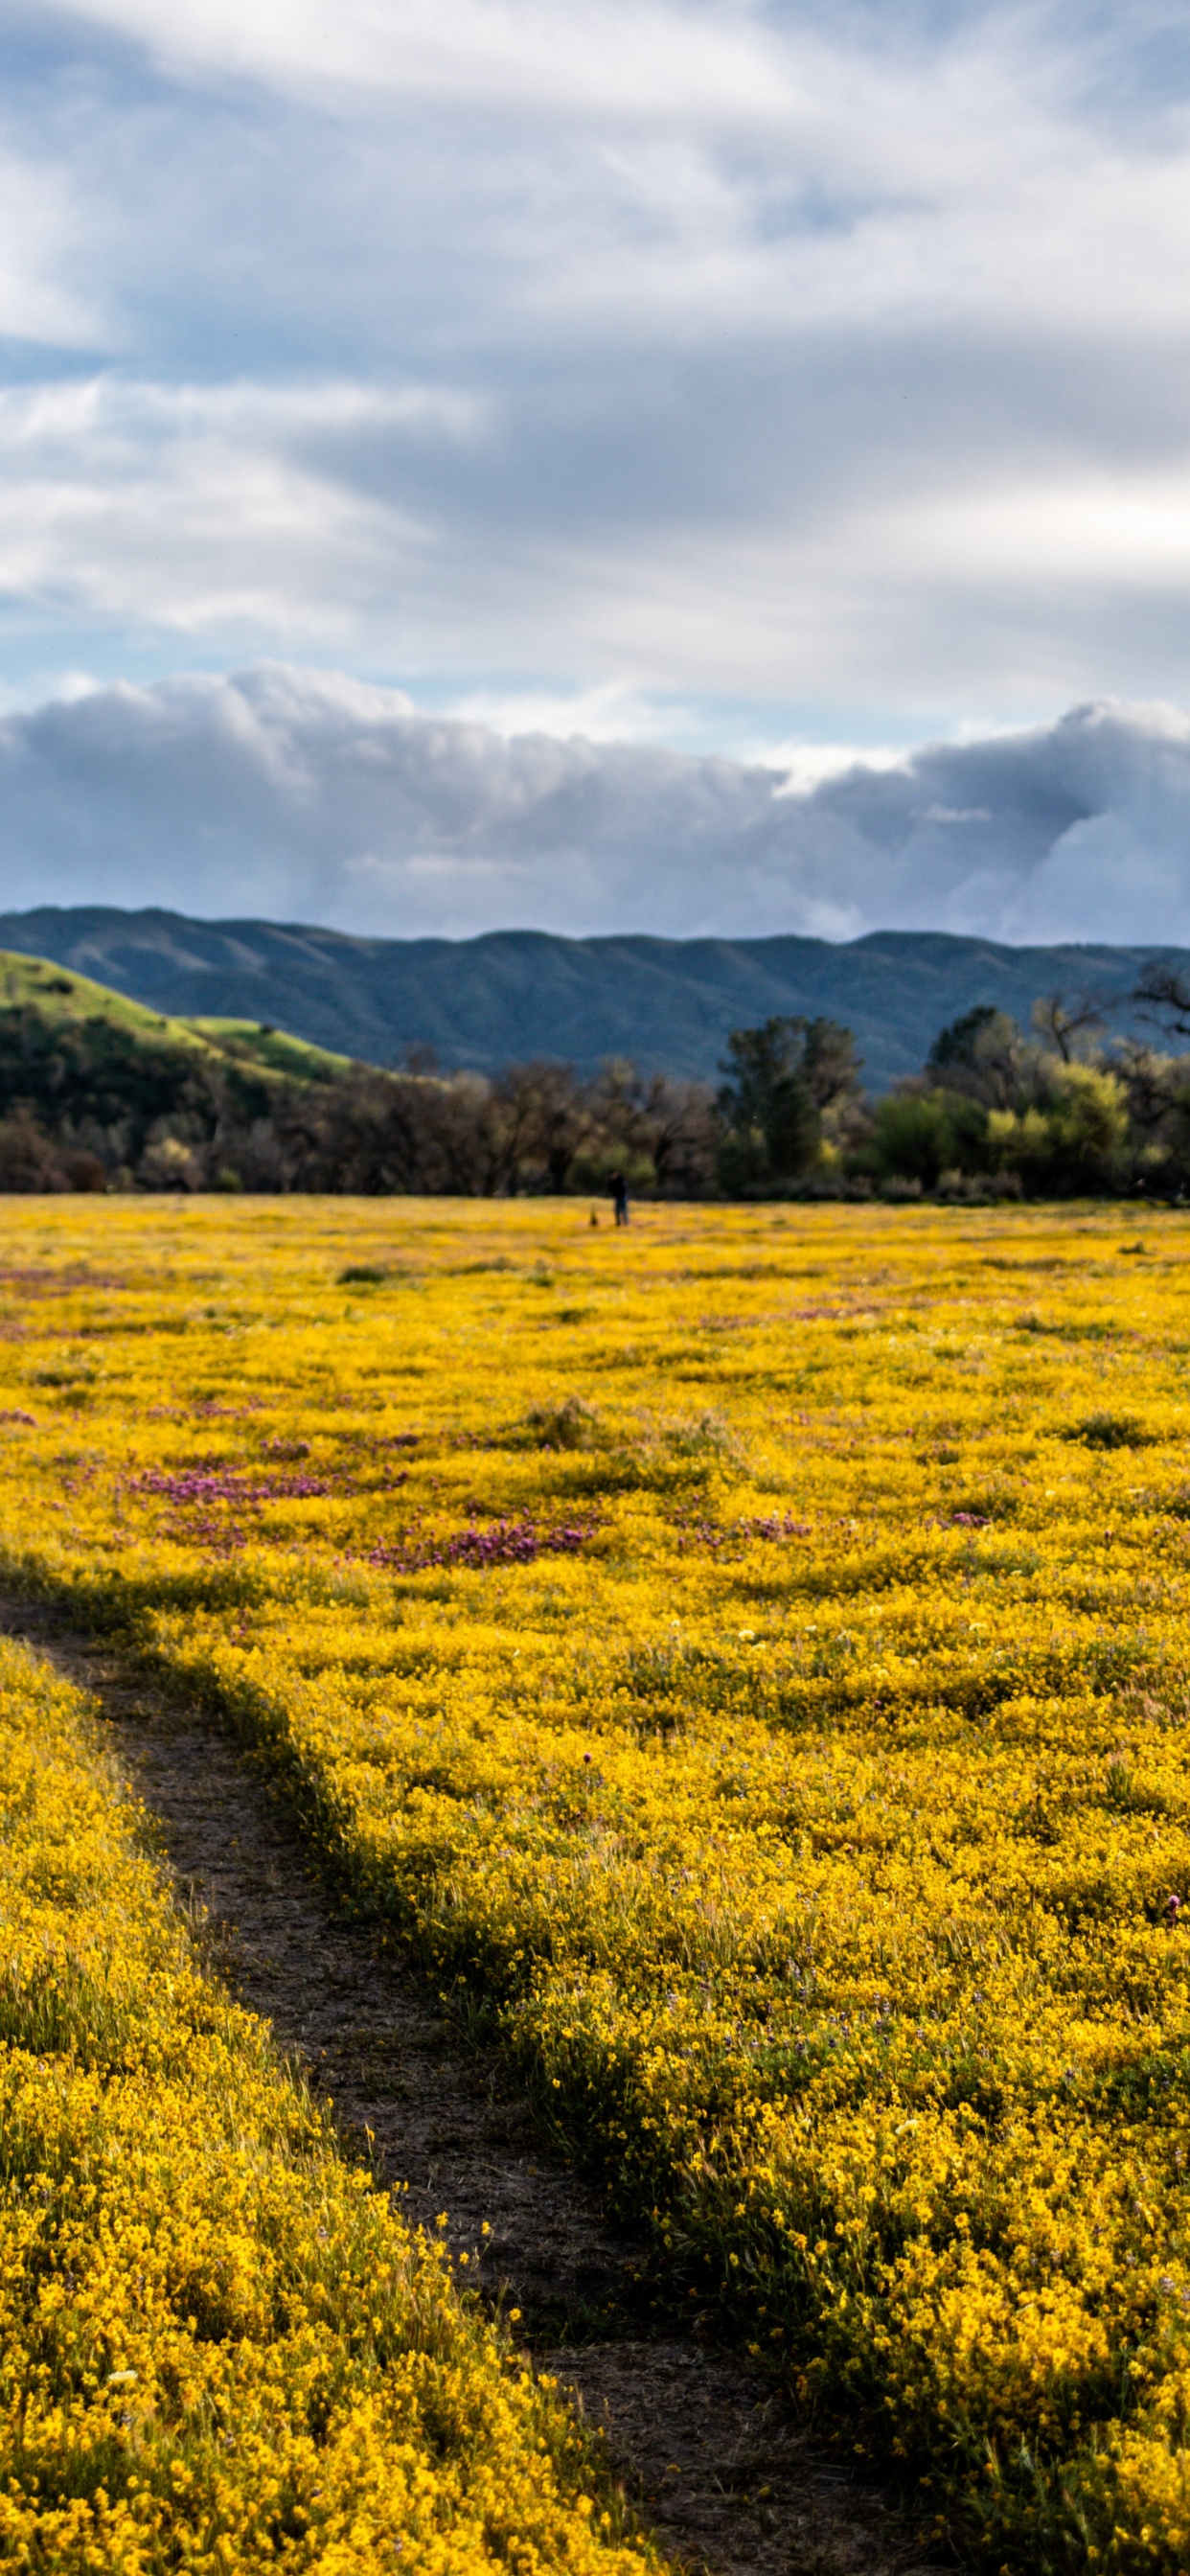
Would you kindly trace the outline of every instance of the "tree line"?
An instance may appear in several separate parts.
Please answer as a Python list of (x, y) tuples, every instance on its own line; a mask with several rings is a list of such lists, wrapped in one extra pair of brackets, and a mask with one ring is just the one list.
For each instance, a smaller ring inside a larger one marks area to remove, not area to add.
[(1028, 1032), (992, 1006), (976, 1007), (938, 1035), (921, 1072), (874, 1105), (869, 1136), (858, 1140), (850, 1164), (887, 1189), (948, 1195), (1022, 1195), (1038, 1197), (1139, 1192), (1178, 1201), (1190, 1192), (1190, 987), (1174, 970), (1156, 966), (1142, 978), (1129, 998), (1153, 1036), (1106, 1039), (1104, 1005), (1095, 995), (1052, 993), (1036, 1002)]
[(100, 1017), (59, 1021), (25, 1004), (0, 1013), (0, 1191), (149, 1190), (490, 1195), (601, 1188), (616, 1169), (625, 1172), (630, 1188), (683, 1197), (709, 1194), (716, 1187), (717, 1115), (711, 1088), (610, 1063), (590, 1078), (549, 1060), (509, 1066), (495, 1077), (441, 1072), (423, 1054), (394, 1072), (358, 1064), (324, 1079), (273, 1074), (247, 1056), (157, 1038)]
[(1154, 1029), (1154, 1040), (1106, 1040), (1102, 1008), (1092, 996), (1053, 994), (1038, 1002), (1029, 1031), (989, 1004), (972, 1009), (938, 1034), (921, 1071), (875, 1102), (866, 1097), (853, 1033), (831, 1019), (778, 1016), (728, 1037), (718, 1086), (646, 1074), (616, 1061), (587, 1076), (552, 1060), (509, 1065), (495, 1077), (443, 1072), (422, 1056), (391, 1072), (360, 1065), (325, 1078), (280, 1077), (246, 1055), (150, 1040), (101, 1018), (56, 1022), (27, 1005), (0, 1014), (0, 1191), (151, 1190), (491, 1195), (602, 1190), (622, 1171), (633, 1194), (677, 1198), (1054, 1195), (1143, 1189), (1177, 1198), (1190, 1192), (1190, 1055), (1167, 1042), (1190, 1041), (1190, 989), (1173, 971), (1155, 967), (1131, 997)]
[(1179, 972), (1156, 964), (1140, 980), (1129, 999), (1152, 1036), (1107, 1039), (1104, 1001), (1094, 994), (1054, 992), (1037, 1000), (1028, 1031), (994, 1005), (977, 1005), (940, 1031), (921, 1070), (874, 1103), (864, 1096), (850, 1033), (830, 1023), (775, 1020), (730, 1038), (716, 1105), (723, 1125), (716, 1166), (719, 1185), (735, 1196), (800, 1190), (850, 1195), (988, 1197), (1146, 1193), (1178, 1200), (1190, 1195), (1190, 985)]

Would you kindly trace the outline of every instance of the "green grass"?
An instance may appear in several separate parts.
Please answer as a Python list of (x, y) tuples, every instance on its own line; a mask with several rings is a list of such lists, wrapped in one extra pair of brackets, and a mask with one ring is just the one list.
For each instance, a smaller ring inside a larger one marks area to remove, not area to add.
[(201, 1035), (222, 1052), (260, 1068), (300, 1080), (332, 1079), (349, 1070), (354, 1059), (318, 1046), (267, 1023), (239, 1019), (203, 1016), (182, 1024)]
[(267, 1075), (302, 1081), (333, 1079), (349, 1069), (351, 1060), (265, 1023), (218, 1017), (184, 1018), (157, 1013), (103, 985), (51, 961), (0, 950), (0, 1012), (34, 1009), (45, 1023), (103, 1021), (127, 1037), (158, 1047), (165, 1043), (188, 1048), (209, 1061), (233, 1059)]
[(194, 1022), (158, 1014), (89, 979), (49, 961), (0, 950), (0, 1010), (34, 1009), (48, 1021), (81, 1021), (102, 1019), (124, 1032), (158, 1045), (164, 1042), (191, 1046), (205, 1056), (219, 1052)]

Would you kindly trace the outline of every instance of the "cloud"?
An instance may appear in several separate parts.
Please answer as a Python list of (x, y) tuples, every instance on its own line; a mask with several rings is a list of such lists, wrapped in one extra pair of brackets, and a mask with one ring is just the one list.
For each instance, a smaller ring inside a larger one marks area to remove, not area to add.
[(1190, 694), (1190, 56), (1183, 16), (1159, 0), (987, 0), (837, 0), (399, 0), (52, 0), (18, 3), (0, 30), (0, 315), (11, 382), (0, 410), (0, 684), (28, 693), (31, 672), (169, 672), (180, 649), (215, 664), (293, 652), (489, 705), (578, 694), (591, 706), (685, 703), (705, 744), (764, 732), (895, 742), (973, 715), (1023, 721), (1086, 695)]
[(88, 349), (103, 326), (103, 302), (99, 295), (87, 299), (75, 292), (65, 273), (78, 252), (84, 223), (68, 171), (0, 141), (0, 337), (51, 344), (63, 349)]
[[(22, 596), (30, 608), (71, 602), (76, 620), (151, 622), (193, 634), (287, 630), (292, 634), (356, 633), (371, 604), (416, 571), (428, 536), (415, 517), (337, 481), (323, 460), (336, 443), (385, 438), (389, 448), (468, 440), (481, 408), (461, 395), (415, 386), (380, 388), (329, 382), (284, 391), (244, 382), (214, 387), (140, 385), (102, 377), (0, 391), (0, 463), (10, 500), (0, 532), (0, 591)], [(85, 478), (71, 469), (80, 452), (88, 460)]]
[(284, 94), (325, 100), (329, 85), (340, 106), (381, 96), (570, 111), (584, 122), (612, 113), (637, 119), (785, 122), (792, 109), (787, 48), (759, 16), (656, 0), (576, 0), (562, 13), (545, 0), (449, 0), (345, 0), (330, 17), (318, 0), (255, 0), (251, 10), (229, 0), (59, 0), (61, 15), (140, 40), (160, 63), (244, 78)]
[(1018, 942), (1088, 940), (1190, 944), (1190, 715), (1163, 706), (1090, 705), (1042, 728), (928, 747), (840, 769), (836, 754), (788, 766), (683, 755), (657, 745), (543, 732), (504, 734), (489, 724), (420, 712), (406, 694), (337, 674), (268, 663), (236, 675), (94, 689), (0, 721), (0, 905), (12, 910), (47, 902), (167, 906), (204, 917), (257, 916), (313, 922), (369, 935), (464, 935), (499, 927), (536, 927), (575, 935), (632, 930), (675, 936), (799, 932), (843, 939), (873, 928), (938, 928)]

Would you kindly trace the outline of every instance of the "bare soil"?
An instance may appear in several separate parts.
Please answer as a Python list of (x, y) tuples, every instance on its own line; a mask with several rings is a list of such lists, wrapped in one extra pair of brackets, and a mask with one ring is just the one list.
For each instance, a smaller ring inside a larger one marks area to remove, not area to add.
[(556, 2375), (590, 2423), (602, 2427), (613, 2463), (643, 2521), (682, 2567), (740, 2576), (942, 2576), (916, 2545), (911, 2527), (874, 2480), (821, 2454), (772, 2385), (734, 2351), (701, 2342), (649, 2314), (645, 2247), (611, 2224), (598, 2196), (560, 2156), (495, 2050), (474, 2043), (449, 2020), (422, 1976), (376, 1929), (342, 1911), (252, 1757), (202, 1711), (180, 1701), (106, 1644), (73, 1631), (51, 1604), (0, 1598), (0, 1630), (22, 1639), (94, 1696), (112, 1727), (116, 1764), (158, 1823), (162, 1855), (208, 1959), (240, 1999), (270, 2021), (280, 2050), (334, 2106), (348, 2152), (368, 2153), (408, 2221), (444, 2233), (464, 2279), (521, 2314), (515, 2329), (538, 2369)]

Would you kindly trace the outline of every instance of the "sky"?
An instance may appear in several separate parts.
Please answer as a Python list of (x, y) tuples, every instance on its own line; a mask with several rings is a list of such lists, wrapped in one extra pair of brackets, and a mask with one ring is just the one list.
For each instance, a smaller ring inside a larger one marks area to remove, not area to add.
[(962, 0), (334, 0), (18, 0), (0, 9), (0, 901), (168, 902), (201, 914), (256, 910), (394, 934), (526, 924), (568, 930), (975, 928), (1007, 938), (1190, 937), (1190, 856), (1182, 834), (1190, 695), (1190, 16), (1167, 0), (978, 6)]

